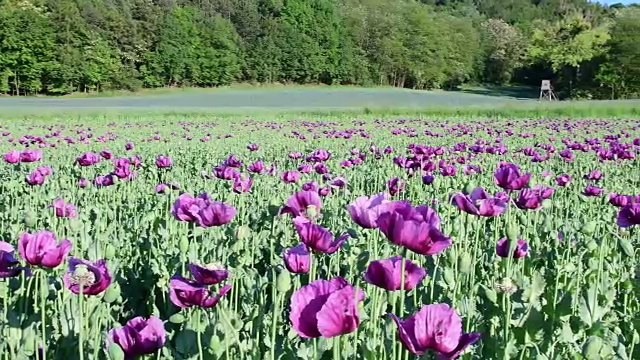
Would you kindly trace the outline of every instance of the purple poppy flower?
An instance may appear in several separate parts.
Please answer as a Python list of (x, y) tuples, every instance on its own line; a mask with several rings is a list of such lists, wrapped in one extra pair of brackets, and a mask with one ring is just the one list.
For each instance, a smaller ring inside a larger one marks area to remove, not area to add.
[(387, 186), (390, 196), (394, 196), (404, 191), (406, 186), (406, 182), (403, 180), (396, 177), (388, 181), (387, 182)]
[(422, 176), (422, 181), (424, 185), (430, 185), (434, 182), (435, 178), (432, 174), (429, 174)]
[(100, 152), (100, 156), (106, 160), (108, 160), (112, 159), (114, 155), (113, 154), (110, 150), (104, 150)]
[(12, 150), (2, 156), (7, 163), (14, 164), (20, 162), (21, 154), (18, 150)]
[(40, 172), (38, 171), (33, 171), (26, 176), (25, 181), (27, 184), (31, 186), (40, 185), (44, 184), (46, 178), (47, 177)]
[(584, 177), (587, 180), (598, 181), (602, 179), (603, 178), (603, 174), (601, 171), (597, 170), (594, 170), (592, 171)]
[(404, 273), (404, 290), (411, 290), (417, 286), (427, 275), (426, 270), (415, 264), (409, 260), (405, 260), (400, 256), (394, 256), (387, 259), (372, 261), (368, 266), (364, 274), (364, 280), (371, 284), (390, 291), (402, 290), (402, 263), (404, 260), (405, 266)]
[[(509, 252), (510, 244), (508, 238), (501, 238), (496, 244), (496, 254), (501, 257), (506, 258), (510, 256)], [(524, 257), (528, 254), (529, 250), (529, 245), (525, 240), (519, 239), (513, 252), (513, 258), (520, 258)]]
[(460, 317), (453, 308), (446, 304), (432, 304), (424, 306), (415, 314), (404, 320), (399, 319), (395, 314), (389, 314), (396, 324), (398, 328), (400, 340), (406, 349), (412, 353), (418, 355), (422, 355), (429, 350), (435, 351), (439, 360), (448, 360), (457, 358), (468, 346), (476, 342), (482, 336), (478, 333), (463, 333), (462, 326), (462, 321)]
[(234, 168), (241, 168), (243, 164), (241, 160), (238, 159), (235, 155), (236, 154), (230, 154), (227, 158), (223, 163), (224, 166), (226, 166)]
[(424, 206), (420, 206), (413, 208), (409, 203), (406, 206), (397, 208), (392, 211), (383, 213), (379, 217), (377, 223), (378, 227), (383, 233), (389, 241), (396, 245), (404, 247), (419, 254), (426, 255), (433, 255), (438, 253), (452, 245), (451, 239), (443, 234), (439, 228), (439, 219), (434, 210)]
[[(279, 211), (279, 215), (286, 214), (291, 214), (293, 217), (304, 216), (308, 218), (315, 218), (320, 212), (322, 205), (318, 192), (314, 191), (303, 190), (293, 194), (286, 202), (284, 206)], [(312, 212), (308, 211), (312, 208)]]
[(637, 225), (640, 225), (640, 204), (635, 203), (622, 207), (617, 216), (617, 225), (620, 227), (625, 228)]
[(254, 151), (255, 151), (259, 150), (259, 146), (257, 144), (253, 143), (252, 143), (247, 146), (247, 148), (248, 150), (253, 152)]
[(79, 294), (81, 286), (83, 295), (97, 295), (103, 292), (111, 285), (112, 279), (106, 265), (106, 261), (102, 259), (95, 262), (93, 262), (72, 257), (69, 260), (69, 267), (67, 272), (63, 277), (63, 283), (65, 287), (75, 294)]
[(331, 156), (331, 153), (328, 151), (324, 149), (318, 149), (314, 151), (311, 156), (321, 162), (329, 160)]
[(341, 177), (337, 177), (333, 179), (332, 178), (330, 185), (331, 187), (338, 188), (344, 188), (347, 184), (347, 182), (345, 178)]
[(106, 174), (108, 175), (100, 176), (96, 177), (93, 182), (96, 186), (100, 187), (104, 187), (111, 186), (115, 184), (114, 178), (112, 174)]
[(174, 203), (172, 208), (171, 213), (176, 220), (190, 222), (195, 222), (199, 221), (199, 215), (200, 207), (196, 199), (190, 193), (185, 193), (180, 195)]
[(108, 339), (108, 344), (117, 344), (123, 350), (126, 359), (133, 359), (145, 355), (153, 354), (158, 350), (163, 347), (166, 341), (166, 334), (162, 320), (156, 317), (152, 316), (148, 319), (141, 317), (136, 317), (130, 320), (123, 326), (114, 328), (109, 331), (107, 335)]
[(126, 151), (130, 151), (134, 149), (134, 144), (131, 142), (127, 142), (125, 145), (125, 149)]
[(81, 188), (86, 188), (88, 185), (88, 181), (84, 178), (80, 178), (78, 181), (78, 186)]
[(464, 212), (474, 215), (489, 217), (501, 215), (506, 210), (507, 204), (499, 198), (492, 197), (482, 188), (475, 188), (469, 196), (462, 193), (455, 194), (453, 198), (454, 205)]
[(316, 163), (314, 167), (315, 172), (319, 174), (327, 174), (329, 171), (328, 167), (323, 163)]
[(155, 189), (156, 193), (165, 193), (169, 188), (166, 184), (162, 183), (157, 185), (156, 184)]
[(239, 175), (234, 181), (232, 188), (233, 192), (240, 194), (241, 193), (246, 193), (250, 191), (253, 183), (253, 179), (251, 177), (247, 176)]
[(296, 171), (286, 171), (281, 174), (281, 179), (286, 183), (294, 183), (299, 181), (300, 179), (300, 173)]
[(329, 254), (331, 254), (337, 251), (347, 239), (349, 235), (345, 233), (335, 239), (329, 230), (311, 222), (307, 218), (300, 216), (293, 219), (294, 225), (302, 243), (303, 243), (309, 248), (314, 251)]
[(457, 173), (457, 168), (453, 165), (444, 165), (440, 170), (440, 174), (443, 176), (450, 176), (448, 177), (455, 176)]
[(224, 285), (217, 294), (212, 296), (207, 288), (203, 285), (193, 280), (186, 279), (179, 276), (175, 276), (170, 279), (169, 292), (171, 302), (176, 306), (182, 308), (189, 308), (195, 306), (203, 308), (211, 308), (215, 306), (221, 298), (229, 292), (231, 288), (231, 285)]
[(570, 176), (566, 174), (562, 174), (558, 176), (555, 178), (557, 185), (563, 187), (570, 183), (572, 180)]
[(63, 239), (59, 244), (55, 235), (51, 231), (43, 230), (32, 234), (25, 232), (21, 234), (18, 244), (18, 250), (20, 255), (29, 265), (50, 268), (54, 268), (60, 265), (71, 250), (72, 245), (69, 240)]
[(370, 197), (362, 196), (357, 198), (354, 202), (347, 206), (347, 209), (353, 221), (360, 226), (366, 229), (370, 229), (377, 228), (377, 220), (381, 213), (388, 211), (393, 211), (396, 206), (407, 206), (407, 201), (389, 201), (386, 193), (381, 193)]
[(203, 266), (193, 263), (188, 264), (189, 271), (196, 282), (202, 285), (214, 285), (222, 282), (226, 280), (229, 275), (229, 271), (222, 266), (222, 265), (218, 263), (214, 263)]
[(172, 163), (172, 159), (168, 156), (167, 156), (162, 155), (158, 156), (155, 162), (156, 166), (159, 168), (167, 168), (171, 167)]
[(313, 182), (309, 182), (302, 185), (302, 190), (307, 191), (312, 191), (319, 192), (320, 190), (320, 188), (317, 182), (315, 181), (311, 181)]
[(38, 149), (27, 149), (20, 153), (20, 161), (23, 162), (27, 163), (34, 162), (38, 161), (42, 159), (42, 151)]
[(318, 190), (318, 194), (321, 196), (328, 196), (331, 192), (331, 188), (329, 187), (323, 187)]
[(171, 211), (172, 215), (179, 221), (196, 222), (201, 227), (205, 227), (220, 226), (229, 223), (234, 217), (236, 213), (236, 209), (232, 206), (226, 204), (222, 202), (212, 201), (207, 193), (203, 193), (195, 197), (185, 192), (175, 201)]
[(49, 206), (54, 208), (55, 210), (56, 217), (60, 217), (73, 218), (77, 217), (77, 210), (75, 206), (71, 203), (66, 203), (62, 198), (58, 198)]
[(516, 206), (520, 209), (527, 210), (534, 210), (540, 208), (544, 199), (542, 197), (539, 191), (532, 189), (522, 189), (519, 193), (517, 198), (515, 202)]
[(19, 262), (14, 256), (14, 250), (13, 246), (6, 242), (0, 240), (0, 278), (8, 278), (17, 276), (22, 270), (28, 271), (28, 269), (22, 267), (18, 267)]
[(506, 190), (520, 190), (524, 188), (529, 182), (531, 177), (530, 173), (525, 174), (521, 174), (518, 166), (514, 164), (510, 163), (503, 163), (494, 173), (494, 180), (495, 184), (502, 188)]
[(285, 265), (289, 272), (296, 273), (305, 273), (309, 272), (311, 263), (311, 254), (309, 253), (305, 244), (299, 244), (298, 246), (288, 249), (283, 252), (283, 257)]
[(232, 180), (238, 177), (239, 176), (239, 172), (234, 168), (229, 166), (221, 165), (213, 168), (213, 172), (215, 177), (216, 177), (223, 180)]
[(614, 193), (610, 193), (609, 198), (609, 203), (614, 206), (618, 207), (622, 207), (635, 203), (640, 203), (640, 195), (622, 195)]
[(316, 280), (302, 287), (294, 292), (291, 298), (290, 320), (293, 328), (300, 337), (307, 338), (316, 338), (320, 337), (329, 338), (350, 333), (356, 330), (360, 323), (358, 311), (358, 304), (364, 300), (365, 294), (361, 289), (355, 288), (343, 278), (339, 277), (329, 280)]
[(262, 161), (256, 161), (248, 166), (247, 170), (250, 172), (255, 173), (263, 173), (265, 170), (264, 165)]
[(307, 164), (300, 164), (297, 169), (300, 173), (310, 173), (313, 169), (313, 167), (311, 165)]
[(293, 151), (294, 152), (290, 152), (288, 156), (292, 159), (298, 159), (302, 158), (303, 154), (302, 153)]
[(91, 166), (100, 162), (100, 156), (101, 155), (90, 152), (85, 152), (75, 160), (81, 166)]
[(603, 191), (603, 189), (599, 187), (591, 185), (587, 185), (584, 191), (583, 190), (583, 195), (588, 196), (598, 196), (602, 195)]

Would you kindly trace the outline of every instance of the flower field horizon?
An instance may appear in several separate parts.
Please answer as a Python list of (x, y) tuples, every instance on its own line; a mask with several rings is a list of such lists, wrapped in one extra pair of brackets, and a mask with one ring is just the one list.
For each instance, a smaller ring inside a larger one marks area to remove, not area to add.
[(51, 119), (45, 123), (0, 122), (0, 194), (5, 198), (0, 207), (0, 360), (42, 359), (362, 359), (370, 360), (447, 359), (636, 359), (640, 357), (640, 277), (638, 249), (640, 242), (640, 118), (507, 118), (491, 119), (331, 116), (228, 121), (200, 116), (142, 117)]

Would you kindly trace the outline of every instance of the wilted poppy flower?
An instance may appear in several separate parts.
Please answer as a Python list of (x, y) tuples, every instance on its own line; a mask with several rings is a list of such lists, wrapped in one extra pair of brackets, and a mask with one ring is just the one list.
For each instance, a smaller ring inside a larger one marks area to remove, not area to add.
[(572, 180), (570, 176), (566, 174), (562, 174), (558, 176), (555, 178), (557, 185), (563, 187), (570, 183)]
[(159, 156), (158, 156), (155, 162), (156, 166), (159, 168), (166, 168), (171, 167), (172, 163), (172, 159), (170, 157), (162, 155), (161, 155)]
[(293, 219), (294, 225), (302, 243), (303, 243), (309, 248), (314, 251), (330, 254), (336, 252), (349, 236), (346, 233), (336, 238), (329, 232), (329, 230), (311, 222), (307, 218), (300, 216)]
[(207, 288), (203, 285), (193, 280), (186, 279), (179, 276), (175, 276), (170, 279), (169, 292), (171, 302), (176, 306), (182, 308), (189, 308), (195, 306), (205, 308), (210, 308), (215, 306), (221, 298), (229, 292), (231, 288), (231, 285), (226, 285), (220, 289), (219, 293), (212, 296)]
[(100, 160), (100, 155), (90, 152), (85, 152), (75, 160), (81, 166), (90, 166), (96, 164), (101, 161)]
[(20, 161), (23, 162), (29, 163), (31, 162), (35, 162), (41, 160), (42, 156), (42, 151), (38, 149), (27, 149), (20, 153)]
[(18, 250), (20, 255), (29, 265), (50, 268), (54, 268), (60, 265), (71, 249), (72, 245), (70, 241), (64, 238), (59, 244), (56, 237), (51, 231), (43, 230), (32, 234), (26, 232), (21, 234), (18, 244)]
[(525, 174), (521, 174), (518, 166), (514, 164), (510, 163), (505, 163), (495, 170), (494, 175), (494, 180), (495, 184), (502, 188), (506, 190), (520, 190), (524, 188), (529, 182), (531, 177), (530, 173)]
[(21, 153), (19, 151), (15, 150), (12, 150), (7, 153), (3, 155), (4, 161), (8, 163), (13, 164), (20, 162)]
[(617, 226), (625, 228), (637, 225), (640, 225), (640, 204), (635, 203), (623, 207), (619, 212), (617, 218)]
[(320, 212), (322, 205), (318, 192), (314, 191), (303, 190), (293, 194), (286, 202), (284, 207), (279, 210), (279, 214), (291, 214), (293, 217), (304, 216), (308, 218), (315, 218)]
[(635, 203), (640, 203), (640, 195), (622, 195), (614, 193), (610, 193), (609, 198), (609, 203), (614, 206), (618, 207), (622, 207)]
[(400, 340), (406, 349), (412, 353), (418, 355), (422, 355), (429, 350), (435, 351), (440, 359), (444, 360), (455, 359), (470, 345), (476, 342), (481, 337), (480, 333), (463, 333), (462, 326), (462, 320), (452, 307), (446, 304), (432, 304), (424, 306), (415, 314), (403, 321), (394, 314), (389, 314), (398, 327)]
[(397, 208), (390, 212), (385, 212), (380, 215), (377, 222), (378, 227), (387, 238), (392, 243), (406, 248), (419, 254), (426, 255), (433, 255), (438, 253), (452, 245), (451, 239), (444, 235), (439, 229), (439, 219), (433, 210), (425, 206), (421, 206), (414, 208), (409, 204), (404, 207)]
[(464, 212), (474, 215), (484, 216), (486, 217), (497, 216), (503, 213), (507, 209), (507, 204), (499, 198), (492, 197), (482, 188), (475, 188), (469, 196), (462, 193), (454, 194), (453, 201), (454, 205)]
[(365, 294), (361, 289), (355, 288), (343, 278), (339, 277), (329, 280), (316, 280), (302, 287), (294, 292), (291, 298), (290, 320), (294, 329), (298, 335), (304, 338), (316, 338), (320, 337), (329, 338), (350, 333), (356, 330), (360, 323), (358, 311), (358, 303), (364, 300)]
[(214, 263), (203, 266), (193, 263), (188, 264), (189, 271), (197, 283), (204, 285), (214, 285), (222, 282), (227, 279), (229, 275), (229, 271), (225, 269), (222, 265), (218, 263)]
[(311, 254), (309, 253), (305, 244), (299, 244), (298, 246), (288, 249), (283, 252), (283, 257), (285, 265), (289, 272), (296, 273), (305, 273), (309, 272), (311, 263)]
[(130, 320), (123, 326), (114, 328), (109, 331), (107, 335), (108, 339), (108, 344), (117, 344), (123, 351), (127, 359), (133, 359), (145, 355), (152, 354), (164, 346), (166, 339), (166, 334), (162, 320), (152, 315), (149, 319), (141, 317), (136, 317)]
[(253, 179), (251, 177), (247, 176), (239, 175), (234, 181), (232, 188), (233, 192), (238, 193), (245, 193), (250, 191), (253, 183)]
[(388, 181), (387, 182), (387, 187), (390, 195), (394, 196), (401, 192), (405, 190), (406, 182), (403, 180), (396, 177)]
[(13, 246), (6, 242), (0, 240), (0, 278), (8, 278), (17, 276), (22, 270), (28, 270), (22, 267), (18, 267), (19, 262), (14, 256), (14, 250)]
[(596, 186), (591, 185), (587, 185), (584, 191), (583, 190), (583, 195), (588, 196), (598, 196), (602, 195), (603, 191), (603, 189)]
[(103, 292), (110, 286), (112, 279), (106, 266), (106, 262), (104, 259), (93, 262), (72, 257), (69, 260), (69, 267), (67, 272), (63, 277), (64, 286), (75, 294), (79, 294), (82, 286), (82, 293), (86, 295), (97, 295)]
[(601, 171), (597, 170), (594, 170), (592, 171), (584, 177), (587, 180), (598, 181), (602, 179), (603, 178), (603, 174)]
[(298, 182), (300, 178), (300, 173), (296, 171), (286, 171), (281, 174), (281, 179), (286, 183), (291, 183)]
[(387, 259), (372, 261), (368, 266), (364, 274), (364, 280), (371, 284), (390, 291), (401, 290), (402, 286), (402, 262), (404, 261), (405, 265), (404, 272), (404, 290), (411, 290), (417, 286), (426, 276), (426, 270), (407, 259), (403, 260), (402, 256), (394, 256)]
[(49, 206), (55, 208), (55, 213), (57, 217), (62, 217), (73, 218), (77, 217), (77, 210), (75, 206), (71, 203), (66, 203), (62, 198), (58, 198)]
[[(510, 243), (508, 238), (501, 238), (496, 244), (496, 254), (501, 257), (505, 258), (509, 257), (509, 253)], [(521, 258), (527, 255), (529, 250), (529, 245), (525, 240), (519, 239), (513, 251), (513, 258)]]
[(362, 196), (357, 198), (354, 202), (347, 206), (347, 209), (353, 221), (360, 226), (366, 229), (370, 229), (377, 228), (377, 221), (380, 214), (386, 211), (392, 211), (397, 206), (407, 206), (407, 201), (388, 201), (386, 193), (381, 193), (370, 197)]

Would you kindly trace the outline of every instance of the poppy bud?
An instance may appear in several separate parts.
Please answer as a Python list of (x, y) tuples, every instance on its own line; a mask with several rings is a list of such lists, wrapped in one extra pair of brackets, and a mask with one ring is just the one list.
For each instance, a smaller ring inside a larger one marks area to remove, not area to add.
[(111, 343), (108, 347), (107, 352), (108, 352), (108, 356), (110, 360), (123, 360), (125, 359), (125, 355), (123, 350), (122, 349), (119, 345), (115, 343)]
[(459, 271), (464, 274), (467, 274), (471, 272), (472, 266), (472, 259), (470, 254), (466, 252), (461, 255), (459, 262)]
[(507, 227), (506, 232), (507, 238), (511, 241), (517, 241), (518, 239), (518, 230), (517, 226), (513, 225), (514, 224), (509, 224)]
[(169, 321), (174, 324), (180, 324), (184, 322), (185, 321), (185, 317), (181, 314), (180, 313), (176, 313), (169, 318)]
[(586, 360), (593, 360), (600, 359), (600, 352), (603, 345), (602, 341), (599, 337), (595, 336), (591, 336), (585, 343), (582, 349), (582, 354)]
[(111, 285), (106, 291), (103, 297), (103, 300), (107, 303), (113, 303), (113, 302), (117, 301), (120, 296), (120, 290), (119, 286), (115, 285)]
[(289, 272), (287, 271), (281, 271), (278, 275), (276, 279), (276, 283), (277, 289), (280, 292), (287, 292), (291, 287), (291, 277)]
[(581, 231), (583, 233), (589, 235), (594, 233), (596, 228), (597, 223), (594, 221), (589, 221), (582, 226)]
[(187, 237), (182, 237), (179, 242), (179, 249), (182, 254), (186, 254), (188, 252), (189, 246), (189, 242)]

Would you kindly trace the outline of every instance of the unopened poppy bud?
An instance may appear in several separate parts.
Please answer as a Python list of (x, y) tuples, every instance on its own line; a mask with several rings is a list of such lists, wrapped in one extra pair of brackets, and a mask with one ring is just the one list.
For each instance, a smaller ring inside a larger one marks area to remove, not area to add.
[(621, 249), (623, 253), (627, 256), (632, 257), (636, 254), (634, 254), (634, 249), (630, 241), (627, 239), (620, 238), (618, 242)]
[(598, 224), (594, 221), (589, 221), (582, 226), (581, 231), (583, 233), (589, 235), (594, 233), (597, 225)]
[(186, 254), (188, 252), (189, 246), (189, 242), (187, 237), (182, 237), (179, 242), (179, 249), (182, 254)]
[(121, 347), (118, 344), (112, 343), (108, 346), (107, 352), (110, 360), (124, 360), (125, 356), (124, 352)]
[(518, 239), (518, 230), (517, 226), (513, 224), (509, 224), (507, 227), (506, 232), (507, 238), (511, 241), (517, 241)]
[(104, 295), (103, 300), (107, 303), (112, 303), (116, 301), (117, 301), (120, 296), (120, 287), (114, 284), (107, 289)]
[(180, 324), (184, 322), (185, 321), (185, 317), (181, 314), (180, 313), (176, 313), (169, 318), (169, 321), (174, 324)]
[(459, 271), (464, 274), (467, 274), (471, 272), (472, 268), (472, 258), (470, 254), (466, 252), (461, 255), (461, 256), (459, 260)]
[(247, 239), (249, 236), (251, 231), (249, 227), (242, 225), (244, 226), (239, 226), (235, 228), (234, 233), (234, 237), (235, 235), (236, 239), (241, 241)]
[(463, 190), (465, 194), (471, 194), (473, 191), (475, 187), (475, 186), (472, 182), (468, 182)]
[(587, 249), (592, 252), (596, 250), (598, 247), (597, 243), (593, 240), (592, 240), (587, 243)]
[(583, 346), (582, 350), (582, 354), (586, 360), (593, 360), (600, 359), (600, 352), (603, 345), (602, 341), (599, 337), (595, 336), (590, 336), (587, 340)]
[(289, 272), (287, 271), (281, 271), (278, 275), (276, 279), (276, 283), (277, 289), (280, 292), (287, 292), (291, 287), (291, 277)]
[(105, 249), (104, 255), (106, 259), (110, 260), (114, 258), (115, 256), (115, 247), (110, 244), (108, 244)]
[(26, 211), (24, 214), (24, 222), (27, 227), (33, 227), (35, 226), (37, 221), (37, 217), (34, 212), (30, 211)]

